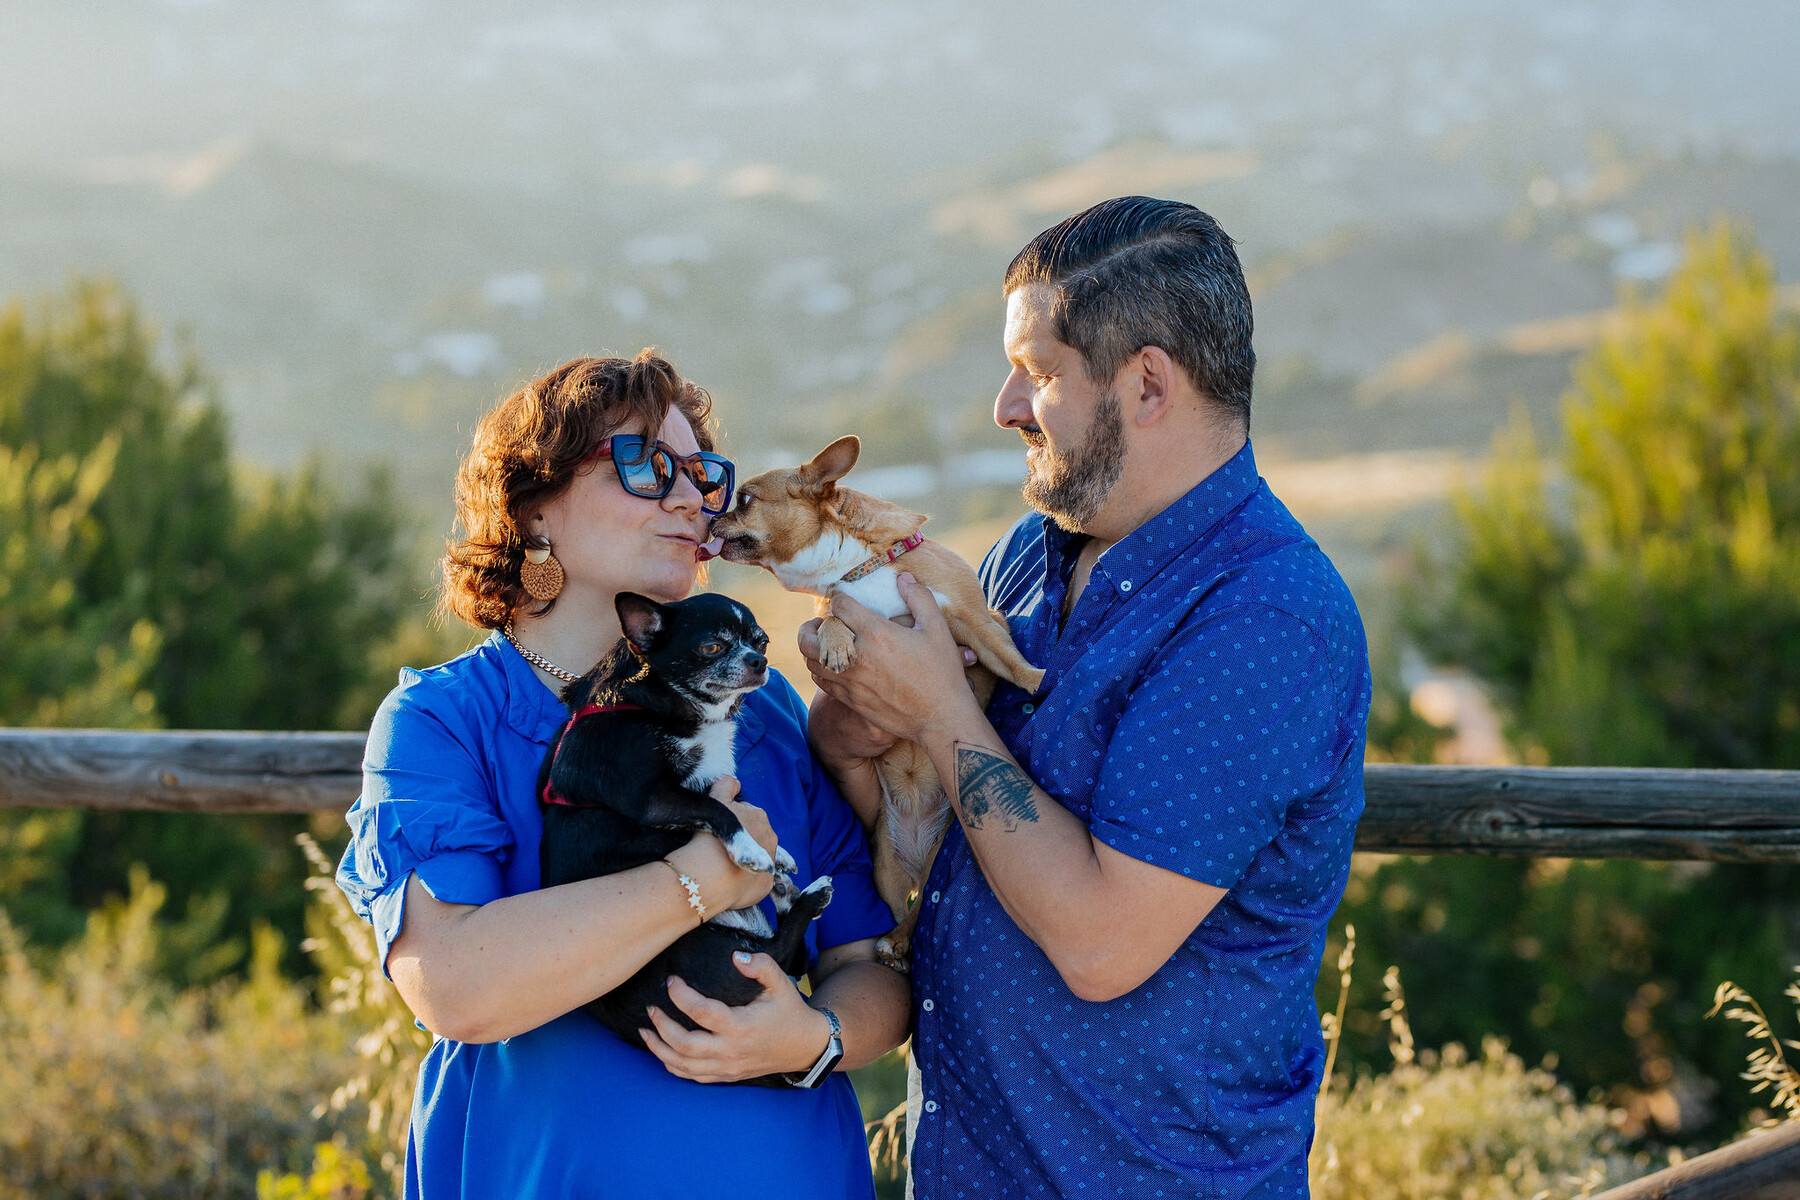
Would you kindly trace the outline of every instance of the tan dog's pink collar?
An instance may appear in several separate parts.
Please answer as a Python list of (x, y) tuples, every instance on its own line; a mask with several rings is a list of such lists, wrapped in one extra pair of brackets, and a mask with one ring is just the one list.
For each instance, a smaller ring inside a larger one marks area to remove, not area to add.
[(885, 552), (874, 556), (855, 567), (840, 578), (839, 583), (850, 583), (860, 579), (883, 567), (891, 564), (904, 554), (919, 547), (926, 539), (922, 532), (916, 532), (905, 539), (893, 545)]

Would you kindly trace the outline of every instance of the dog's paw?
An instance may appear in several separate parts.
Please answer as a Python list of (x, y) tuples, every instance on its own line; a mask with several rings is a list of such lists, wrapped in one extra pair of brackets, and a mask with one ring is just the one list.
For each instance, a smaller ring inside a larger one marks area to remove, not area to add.
[(774, 863), (777, 871), (784, 874), (792, 874), (798, 870), (797, 864), (787, 850), (778, 846), (773, 857)]
[(822, 909), (828, 905), (834, 893), (832, 880), (830, 875), (820, 877), (807, 886), (801, 893), (801, 897), (817, 898), (818, 908)]
[(775, 873), (775, 862), (756, 840), (745, 831), (739, 830), (726, 843), (726, 848), (735, 863), (741, 868), (766, 873)]
[(875, 958), (878, 963), (902, 974), (910, 974), (910, 943), (904, 939), (890, 935), (878, 939), (874, 948)]
[(778, 914), (785, 914), (791, 907), (798, 893), (790, 874), (778, 872), (773, 877), (774, 882), (769, 895)]
[(823, 665), (834, 673), (840, 673), (853, 665), (856, 659), (855, 638), (848, 628), (834, 619), (824, 623), (819, 630), (819, 657)]
[(841, 673), (854, 664), (856, 656), (853, 642), (839, 646), (821, 647), (820, 658), (823, 665), (834, 673)]

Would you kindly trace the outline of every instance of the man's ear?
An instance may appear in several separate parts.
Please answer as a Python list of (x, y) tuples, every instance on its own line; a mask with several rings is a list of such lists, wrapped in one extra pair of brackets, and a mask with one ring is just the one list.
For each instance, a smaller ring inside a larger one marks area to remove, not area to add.
[(822, 493), (832, 491), (836, 481), (849, 472), (857, 461), (860, 451), (860, 440), (854, 435), (847, 435), (835, 441), (817, 454), (806, 466), (805, 472)]
[(624, 635), (634, 648), (643, 653), (648, 653), (665, 625), (662, 605), (636, 593), (624, 592), (617, 595), (615, 605)]
[(1141, 385), (1132, 416), (1134, 423), (1140, 426), (1152, 425), (1166, 415), (1175, 401), (1178, 386), (1177, 367), (1166, 351), (1159, 347), (1152, 345), (1141, 348), (1131, 365), (1137, 371)]

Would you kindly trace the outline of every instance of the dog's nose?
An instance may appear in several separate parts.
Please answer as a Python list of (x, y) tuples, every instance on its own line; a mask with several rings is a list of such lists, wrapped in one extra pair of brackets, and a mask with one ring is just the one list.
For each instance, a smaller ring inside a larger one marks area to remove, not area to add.
[(747, 668), (754, 672), (759, 672), (765, 669), (767, 665), (767, 657), (760, 653), (753, 653), (746, 656), (744, 661)]

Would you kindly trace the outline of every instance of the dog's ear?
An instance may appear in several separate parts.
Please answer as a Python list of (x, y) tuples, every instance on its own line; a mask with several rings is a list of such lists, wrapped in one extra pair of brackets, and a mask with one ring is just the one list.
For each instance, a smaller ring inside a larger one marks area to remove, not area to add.
[(816, 455), (804, 468), (805, 474), (820, 492), (829, 492), (834, 489), (836, 481), (849, 472), (855, 464), (860, 452), (860, 440), (854, 435), (846, 435), (832, 443)]
[(648, 653), (665, 625), (662, 606), (644, 596), (635, 593), (623, 592), (617, 595), (615, 605), (624, 635), (634, 648), (643, 653)]

